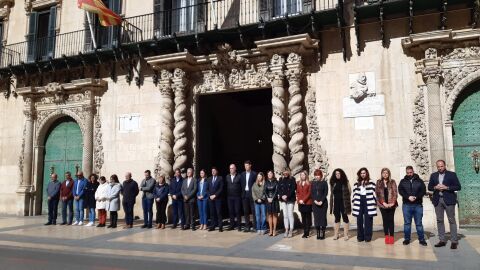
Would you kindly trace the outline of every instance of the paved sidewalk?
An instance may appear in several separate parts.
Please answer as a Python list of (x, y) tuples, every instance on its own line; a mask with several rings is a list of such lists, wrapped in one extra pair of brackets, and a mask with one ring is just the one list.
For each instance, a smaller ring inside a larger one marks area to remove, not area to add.
[[(442, 248), (433, 248), (436, 238), (429, 238), (427, 247), (420, 246), (413, 234), (414, 241), (408, 246), (402, 246), (402, 233), (397, 233), (396, 244), (385, 246), (381, 232), (375, 232), (373, 241), (369, 243), (357, 243), (354, 229), (350, 233), (353, 237), (347, 241), (342, 239), (335, 241), (331, 230), (327, 231), (327, 239), (320, 241), (312, 237), (305, 239), (298, 235), (286, 240), (282, 236), (272, 237), (234, 231), (228, 232), (184, 231), (167, 228), (166, 230), (142, 229), (138, 225), (129, 230), (100, 228), (80, 226), (43, 226), (44, 217), (0, 217), (0, 246), (26, 251), (31, 250), (54, 253), (76, 254), (138, 260), (172, 262), (182, 261), (194, 264), (230, 267), (235, 266), (269, 269), (407, 269), (480, 269), (480, 232), (476, 230), (462, 230), (462, 237), (458, 250), (450, 250), (449, 246)], [(426, 235), (433, 235), (430, 231)]]

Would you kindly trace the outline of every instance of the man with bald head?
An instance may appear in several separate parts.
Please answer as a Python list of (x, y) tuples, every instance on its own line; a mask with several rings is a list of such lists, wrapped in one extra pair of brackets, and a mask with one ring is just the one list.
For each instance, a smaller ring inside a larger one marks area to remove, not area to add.
[(74, 183), (73, 193), (74, 199), (75, 213), (75, 217), (76, 221), (71, 225), (83, 225), (84, 213), (84, 192), (88, 181), (84, 176), (83, 172), (79, 171), (76, 175), (76, 179)]
[(58, 178), (57, 174), (53, 173), (52, 175), (51, 173), (51, 180), (48, 185), (47, 187), (48, 205), (48, 222), (44, 225), (56, 225), (56, 221), (57, 217), (59, 200), (60, 196), (60, 189), (61, 183), (56, 179)]
[(123, 196), (122, 204), (125, 214), (125, 221), (126, 225), (123, 229), (129, 229), (133, 227), (134, 213), (134, 207), (136, 200), (136, 198), (139, 193), (139, 188), (137, 182), (132, 179), (132, 175), (129, 171), (125, 175), (125, 180), (122, 185), (122, 190), (121, 192)]

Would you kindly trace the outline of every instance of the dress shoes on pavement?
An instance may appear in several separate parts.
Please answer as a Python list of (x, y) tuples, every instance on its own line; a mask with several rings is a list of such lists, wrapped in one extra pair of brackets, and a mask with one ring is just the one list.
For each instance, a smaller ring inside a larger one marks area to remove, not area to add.
[(446, 242), (441, 241), (439, 242), (433, 246), (437, 247), (442, 247), (446, 246)]
[(427, 246), (428, 245), (426, 241), (425, 240), (421, 240), (420, 239), (419, 244), (423, 246)]
[(457, 249), (458, 247), (458, 243), (451, 243), (451, 244), (450, 248), (453, 249)]

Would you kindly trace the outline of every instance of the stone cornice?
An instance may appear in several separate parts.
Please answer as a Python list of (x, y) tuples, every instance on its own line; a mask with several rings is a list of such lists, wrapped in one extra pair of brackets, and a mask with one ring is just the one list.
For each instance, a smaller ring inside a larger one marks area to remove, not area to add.
[(442, 30), (427, 32), (423, 33), (413, 34), (406, 38), (402, 39), (401, 43), (404, 50), (409, 51), (422, 51), (430, 47), (434, 47), (438, 49), (446, 48), (451, 47), (451, 44), (455, 42), (468, 42), (478, 44), (480, 37), (480, 29), (472, 29), (454, 30), (451, 29), (447, 30)]
[(318, 40), (311, 38), (309, 34), (299, 34), (301, 35), (296, 35), (277, 38), (257, 41), (255, 43), (257, 47), (261, 52), (270, 56), (274, 54), (288, 54), (292, 52), (297, 53), (301, 55), (303, 54), (310, 53), (314, 50), (318, 48)]
[(60, 84), (56, 83), (51, 83), (45, 86), (36, 87), (32, 86), (25, 87), (19, 88), (15, 91), (18, 95), (26, 97), (40, 97), (44, 95), (48, 94), (48, 88), (54, 84), (58, 85), (58, 88), (67, 93), (70, 92), (76, 92), (81, 90), (85, 88), (89, 88), (89, 90), (100, 92), (107, 90), (107, 81), (96, 79), (88, 78), (90, 79), (86, 79), (74, 80), (69, 83)]

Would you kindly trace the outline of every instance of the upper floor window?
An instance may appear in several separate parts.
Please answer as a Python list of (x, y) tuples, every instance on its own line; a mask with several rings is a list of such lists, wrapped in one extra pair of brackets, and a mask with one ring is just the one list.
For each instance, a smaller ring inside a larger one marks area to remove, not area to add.
[[(118, 43), (119, 35), (121, 27), (120, 25), (107, 27), (101, 26), (97, 15), (93, 14), (90, 14), (92, 23), (92, 28), (94, 31), (95, 42), (98, 49), (103, 48), (108, 48), (115, 47)], [(105, 6), (117, 14), (121, 14), (121, 4), (122, 0), (102, 0)], [(92, 40), (90, 31), (88, 29), (88, 24), (87, 27), (85, 42), (86, 50), (90, 50), (95, 49), (94, 43)], [(87, 25), (88, 23), (87, 19), (85, 19)]]
[(302, 0), (273, 0), (273, 5), (274, 17), (278, 17), (283, 16), (287, 14), (290, 15), (294, 15), (300, 13), (302, 10)]
[(204, 11), (206, 4), (204, 0), (154, 0), (154, 21), (155, 35), (158, 37), (171, 35), (174, 33), (191, 33), (201, 29), (204, 25)]
[(57, 6), (53, 6), (43, 10), (37, 10), (30, 12), (29, 19), (29, 25), (27, 38), (28, 48), (28, 52), (27, 61), (47, 60), (50, 57), (54, 57), (55, 49), (56, 25)]

